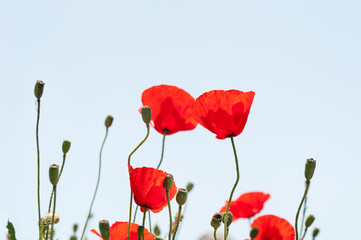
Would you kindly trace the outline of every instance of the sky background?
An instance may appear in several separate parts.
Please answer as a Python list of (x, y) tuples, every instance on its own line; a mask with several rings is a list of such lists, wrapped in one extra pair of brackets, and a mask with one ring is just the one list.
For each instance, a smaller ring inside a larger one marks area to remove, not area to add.
[[(126, 165), (128, 155), (145, 135), (146, 130), (138, 112), (142, 92), (151, 86), (163, 84), (175, 85), (187, 91), (195, 98), (207, 91), (215, 89), (237, 89), (256, 93), (245, 131), (235, 139), (241, 170), (241, 179), (234, 196), (250, 191), (261, 191), (272, 194), (261, 214), (274, 214), (288, 220), (292, 225), (304, 188), (304, 164), (306, 159), (312, 157), (317, 160), (317, 168), (309, 190), (308, 212), (316, 216), (315, 226), (321, 229), (319, 239), (353, 239), (359, 227), (361, 210), (360, 175), (361, 97), (361, 60), (360, 1), (353, 0), (335, 1), (281, 1), (214, 1), (210, 0), (156, 1), (0, 1), (0, 110), (0, 191), (0, 238), (4, 238), (8, 218), (15, 225), (18, 239), (37, 239), (36, 144), (35, 140), (36, 104), (33, 88), (37, 79), (46, 82), (41, 104), (40, 135), (41, 159), (41, 193), (42, 215), (46, 212), (51, 186), (48, 180), (48, 165), (55, 163), (61, 165), (62, 157), (61, 145), (64, 139), (72, 142), (63, 174), (58, 186), (57, 211), (62, 219), (56, 228), (58, 239), (70, 239), (73, 223), (79, 223), (79, 233), (84, 225), (96, 182), (99, 150), (105, 133), (104, 120), (109, 113), (115, 117), (103, 153), (103, 164), (100, 188), (93, 208), (94, 214), (88, 229), (97, 228), (99, 220), (127, 221), (129, 202), (129, 178)], [(230, 140), (217, 140), (214, 134), (199, 125), (195, 130), (177, 133), (166, 138), (164, 161), (161, 168), (174, 175), (177, 187), (185, 187), (189, 180), (196, 185), (191, 193), (179, 240), (194, 240), (212, 229), (209, 224), (212, 215), (222, 207), (228, 197), (236, 176), (233, 154)], [(149, 139), (132, 157), (134, 166), (155, 167), (160, 159), (162, 136), (152, 128)], [(230, 236), (235, 239), (245, 239), (248, 235), (249, 228), (246, 219), (232, 223)], [(153, 225), (158, 222), (164, 234), (168, 228), (168, 214), (166, 210), (152, 217)], [(89, 240), (99, 239), (89, 232)]]

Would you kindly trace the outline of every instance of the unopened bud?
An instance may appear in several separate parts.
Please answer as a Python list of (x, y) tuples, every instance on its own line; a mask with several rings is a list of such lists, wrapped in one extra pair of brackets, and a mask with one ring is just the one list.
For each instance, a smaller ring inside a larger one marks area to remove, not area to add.
[(154, 228), (154, 234), (157, 236), (159, 236), (161, 233), (160, 229), (158, 225), (157, 224)]
[(108, 240), (110, 235), (109, 225), (109, 221), (105, 220), (101, 220), (103, 221), (99, 221), (99, 228), (101, 235), (104, 240)]
[(63, 140), (62, 149), (63, 153), (66, 154), (69, 150), (71, 146), (71, 142), (66, 140), (64, 142)]
[[(227, 223), (227, 228), (230, 226), (233, 220), (233, 216), (231, 212), (228, 212)], [(226, 214), (224, 213), (222, 213), (222, 222), (225, 223), (225, 222), (226, 218), (225, 220)]]
[(306, 218), (305, 223), (306, 228), (310, 227), (314, 221), (315, 219), (316, 218), (312, 215), (310, 215)]
[(77, 237), (74, 235), (70, 237), (70, 240), (77, 240)]
[(315, 169), (316, 165), (316, 161), (312, 158), (308, 159), (307, 160), (305, 166), (305, 177), (307, 181), (310, 181), (312, 179)]
[(78, 224), (74, 224), (73, 227), (73, 232), (76, 233), (78, 228)]
[(256, 238), (257, 234), (258, 236), (259, 229), (256, 227), (252, 227), (250, 231), (250, 238), (252, 239)]
[(172, 188), (174, 179), (172, 174), (167, 174), (167, 175), (164, 180), (163, 185), (163, 186), (166, 190), (170, 190)]
[(138, 239), (144, 239), (144, 227), (142, 226), (138, 226), (137, 231)]
[(109, 128), (112, 124), (114, 118), (110, 115), (109, 114), (106, 118), (105, 123), (106, 128)]
[(44, 85), (45, 85), (43, 81), (39, 80), (38, 80), (35, 85), (34, 90), (35, 97), (36, 97), (39, 101), (43, 93)]
[(151, 120), (151, 108), (148, 106), (145, 106), (141, 107), (141, 112), (142, 118), (145, 124), (149, 125), (149, 124)]
[[(47, 214), (43, 220), (43, 221), (45, 225), (50, 225), (52, 223), (53, 213), (51, 212)], [(54, 219), (54, 224), (57, 224), (60, 220), (60, 216), (56, 213), (55, 212)]]
[(210, 225), (216, 230), (217, 229), (220, 227), (222, 220), (222, 214), (218, 213), (215, 213), (212, 217)]
[(54, 187), (55, 186), (56, 186), (58, 181), (59, 167), (58, 165), (54, 164), (52, 165), (50, 165), (49, 170), (49, 177), (50, 181)]
[(314, 229), (312, 234), (313, 238), (316, 238), (318, 235), (320, 230), (318, 229), (320, 228), (316, 228)]
[(192, 182), (189, 182), (186, 187), (187, 191), (189, 192), (193, 189), (194, 185)]
[(183, 188), (179, 188), (176, 196), (176, 200), (179, 206), (181, 206), (185, 204), (187, 200), (187, 196), (188, 192), (187, 190)]

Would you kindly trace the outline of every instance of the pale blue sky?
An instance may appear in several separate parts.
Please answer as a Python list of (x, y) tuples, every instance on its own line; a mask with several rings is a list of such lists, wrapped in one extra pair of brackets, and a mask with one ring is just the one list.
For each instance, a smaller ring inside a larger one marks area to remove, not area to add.
[[(95, 215), (88, 228), (97, 227), (98, 220), (127, 221), (129, 201), (129, 184), (126, 163), (128, 154), (144, 136), (145, 128), (137, 110), (141, 105), (140, 97), (143, 90), (154, 85), (164, 84), (175, 85), (188, 91), (194, 97), (213, 89), (237, 89), (256, 93), (248, 122), (243, 133), (235, 139), (241, 167), (241, 180), (234, 197), (248, 191), (262, 191), (272, 194), (261, 214), (274, 214), (284, 218), (294, 224), (294, 216), (303, 192), (303, 169), (306, 158), (312, 157), (319, 161), (309, 194), (309, 212), (316, 216), (315, 226), (321, 228), (320, 239), (354, 239), (360, 223), (361, 205), (360, 183), (361, 89), (361, 46), (360, 15), (361, 5), (360, 1), (198, 1), (0, 1), (0, 90), (2, 115), (0, 125), (0, 188), (2, 192), (0, 203), (0, 235), (4, 235), (8, 218), (16, 227), (18, 239), (37, 239), (36, 158), (35, 130), (36, 110), (33, 86), (39, 78), (46, 83), (42, 100), (40, 128), (42, 212), (45, 214), (51, 189), (47, 174), (49, 165), (53, 163), (61, 164), (61, 142), (69, 139), (72, 144), (58, 190), (57, 208), (62, 220), (56, 227), (59, 239), (69, 239), (73, 223), (84, 224), (96, 180), (99, 148), (105, 132), (103, 123), (106, 116), (111, 113), (115, 119), (104, 150), (103, 173), (97, 198), (93, 208)], [(199, 125), (195, 130), (171, 135), (166, 140), (164, 163), (162, 169), (174, 175), (177, 186), (182, 187), (190, 180), (195, 183), (179, 240), (193, 240), (211, 229), (209, 222), (212, 214), (220, 209), (228, 197), (236, 175), (230, 140), (217, 140), (214, 135)], [(133, 163), (137, 166), (155, 166), (159, 162), (162, 136), (152, 129), (150, 138), (134, 156)], [(235, 239), (245, 239), (248, 235), (247, 220), (233, 223), (230, 235)], [(159, 222), (164, 233), (168, 227), (168, 215), (165, 211), (153, 217), (153, 222)], [(89, 234), (90, 240), (98, 238)]]

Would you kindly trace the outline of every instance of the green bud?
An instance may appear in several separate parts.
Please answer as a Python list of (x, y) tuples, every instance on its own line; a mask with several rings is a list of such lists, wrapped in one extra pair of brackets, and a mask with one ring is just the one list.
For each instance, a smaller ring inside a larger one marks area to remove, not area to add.
[(179, 188), (177, 193), (176, 196), (176, 200), (179, 206), (181, 206), (185, 204), (187, 200), (187, 196), (188, 192), (187, 190), (183, 188)]
[(76, 233), (78, 228), (78, 224), (74, 224), (73, 227), (73, 232)]
[(167, 174), (167, 175), (164, 180), (163, 185), (163, 186), (166, 190), (170, 190), (173, 185), (173, 183), (174, 179), (172, 174)]
[(154, 234), (157, 236), (159, 236), (161, 233), (160, 229), (158, 225), (157, 224), (154, 228)]
[(220, 227), (222, 220), (222, 214), (218, 213), (215, 213), (212, 217), (210, 225), (216, 230)]
[(109, 128), (112, 124), (114, 118), (110, 115), (109, 114), (106, 118), (105, 123), (106, 128)]
[(104, 240), (108, 240), (110, 235), (109, 225), (109, 221), (105, 220), (103, 220), (99, 222), (99, 227), (100, 233), (102, 237)]
[(70, 237), (70, 240), (77, 240), (77, 237), (74, 235)]
[(139, 239), (144, 239), (144, 227), (142, 226), (138, 226), (137, 230), (137, 234)]
[(64, 142), (63, 140), (62, 149), (63, 153), (66, 154), (69, 150), (71, 146), (71, 142), (66, 140)]
[[(231, 212), (228, 212), (227, 223), (227, 228), (230, 226), (233, 220), (233, 216)], [(222, 213), (222, 222), (225, 223), (225, 218), (226, 214), (224, 213)]]
[(192, 182), (189, 182), (186, 187), (187, 191), (189, 192), (193, 189), (194, 185)]
[(50, 181), (54, 187), (55, 185), (56, 187), (58, 180), (59, 170), (59, 166), (55, 164), (51, 165), (50, 164), (49, 171), (49, 177)]
[(35, 97), (36, 97), (39, 101), (43, 93), (44, 85), (45, 85), (43, 81), (39, 80), (38, 80), (35, 85), (34, 90)]
[(306, 218), (305, 223), (306, 228), (310, 227), (314, 221), (315, 219), (316, 218), (312, 215), (310, 215)]
[(305, 177), (307, 181), (310, 181), (312, 179), (315, 169), (316, 165), (316, 161), (312, 158), (308, 159), (307, 160), (305, 166)]
[(149, 125), (149, 124), (151, 120), (151, 108), (148, 106), (144, 106), (141, 108), (141, 112), (142, 118), (145, 124)]
[(252, 227), (250, 231), (250, 238), (253, 239), (257, 237), (255, 236), (257, 236), (259, 231), (257, 227)]
[(316, 238), (318, 235), (320, 230), (318, 229), (320, 228), (316, 228), (314, 229), (312, 234), (313, 238)]

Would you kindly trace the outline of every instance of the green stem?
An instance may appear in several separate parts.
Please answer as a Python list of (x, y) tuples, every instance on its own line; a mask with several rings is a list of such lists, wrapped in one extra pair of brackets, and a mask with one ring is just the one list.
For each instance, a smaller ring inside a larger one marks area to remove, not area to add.
[(53, 210), (52, 220), (51, 227), (51, 240), (53, 240), (54, 234), (54, 222), (55, 216), (56, 200), (56, 185), (54, 185), (53, 188), (54, 195)]
[(175, 231), (174, 231), (172, 240), (175, 240), (176, 233), (178, 229), (179, 223), (180, 225), (181, 214), (182, 206), (179, 206), (178, 211), (178, 216), (177, 218)]
[(146, 215), (147, 208), (144, 208), (144, 212), (143, 217), (142, 226), (145, 227), (145, 223)]
[(213, 233), (214, 239), (214, 240), (218, 240), (217, 239), (216, 233), (217, 229), (214, 229), (214, 235)]
[(237, 155), (235, 146), (233, 136), (231, 135), (230, 137), (234, 153), (236, 166), (237, 176), (236, 180), (233, 187), (229, 198), (228, 203), (226, 210), (224, 224), (224, 240), (226, 240), (228, 235), (228, 229), (227, 225), (228, 215), (229, 210), (233, 195), (234, 192), (239, 181), (240, 176), (239, 172), (239, 168)]
[(165, 141), (165, 139), (166, 135), (168, 131), (167, 130), (163, 130), (163, 134), (162, 147), (161, 158), (159, 163), (157, 167), (158, 170), (161, 165), (163, 160), (164, 151)]
[(303, 207), (303, 212), (302, 216), (301, 225), (300, 235), (302, 236), (303, 233), (304, 223), (306, 212), (307, 200), (307, 196), (306, 196)]
[(302, 240), (303, 240), (307, 232), (308, 228), (307, 226), (305, 229), (305, 231), (301, 239)]
[(296, 215), (295, 222), (295, 228), (296, 240), (300, 239), (299, 238), (298, 229), (298, 219), (300, 211), (302, 207), (304, 201), (307, 195), (308, 189), (309, 189), (310, 181), (306, 181), (306, 184), (305, 191), (300, 204)]
[(166, 193), (168, 205), (169, 215), (170, 225), (169, 230), (168, 239), (171, 240), (172, 230), (172, 219), (171, 210), (170, 201), (169, 194), (169, 190), (166, 190)]
[(41, 236), (40, 233), (41, 229), (40, 225), (41, 219), (40, 200), (40, 156), (39, 137), (39, 128), (40, 110), (40, 99), (37, 99), (37, 116), (36, 131), (36, 135), (37, 153), (37, 189), (38, 207), (38, 218), (39, 236), (40, 240), (41, 240)]
[(133, 223), (135, 223), (136, 219), (137, 212), (139, 207), (137, 204), (136, 207), (133, 219)]
[[(130, 163), (131, 157), (140, 146), (145, 142), (149, 135), (149, 124), (146, 125), (147, 131), (145, 138), (136, 146), (136, 148), (129, 154), (128, 161), (128, 165), (130, 165)], [(133, 194), (131, 191), (130, 200), (129, 217), (128, 225), (128, 229), (127, 240), (131, 239), (130, 238), (130, 226), (131, 222), (132, 206), (133, 198)]]
[[(95, 190), (91, 203), (88, 214), (83, 230), (81, 237), (81, 240), (82, 240), (87, 226), (88, 222), (90, 218), (92, 209), (95, 199), (99, 185), (101, 173), (101, 169), (102, 153), (104, 145), (108, 135), (108, 128), (106, 128), (106, 133), (102, 143), (101, 148), (99, 155), (99, 164), (98, 173), (98, 177)], [(61, 170), (60, 174), (61, 176), (62, 168)]]
[[(58, 177), (58, 183), (62, 174), (66, 159), (66, 154), (63, 154), (63, 160), (59, 176)], [(52, 201), (54, 192), (52, 190), (49, 203), (48, 212), (49, 214), (51, 207)]]
[(148, 211), (149, 221), (149, 231), (152, 235), (151, 219), (151, 216), (150, 211)]

